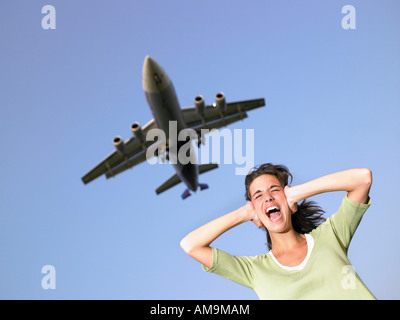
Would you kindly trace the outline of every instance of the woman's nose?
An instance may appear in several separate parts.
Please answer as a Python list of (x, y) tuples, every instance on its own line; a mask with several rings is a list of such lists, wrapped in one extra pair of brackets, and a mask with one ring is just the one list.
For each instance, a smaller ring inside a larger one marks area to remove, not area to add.
[(274, 200), (275, 199), (271, 196), (273, 195), (267, 194), (266, 193), (265, 202), (269, 202)]

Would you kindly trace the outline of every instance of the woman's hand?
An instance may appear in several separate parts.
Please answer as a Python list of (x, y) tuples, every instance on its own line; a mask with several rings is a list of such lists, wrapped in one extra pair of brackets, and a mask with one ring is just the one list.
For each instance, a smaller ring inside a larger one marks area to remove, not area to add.
[(289, 207), (292, 212), (293, 213), (297, 212), (298, 208), (297, 202), (294, 199), (294, 193), (292, 187), (288, 186), (285, 186), (284, 190), (286, 197), (287, 202)]
[(253, 205), (249, 200), (242, 208), (243, 209), (248, 220), (252, 221), (256, 226), (260, 228), (264, 226), (256, 213), (256, 212)]
[(213, 251), (210, 246), (212, 242), (225, 232), (237, 226), (250, 220), (259, 227), (263, 227), (263, 226), (257, 215), (251, 202), (247, 202), (247, 204), (227, 214), (209, 222), (191, 232), (180, 241), (181, 248), (188, 254), (195, 259), (209, 268), (211, 268), (213, 264)]

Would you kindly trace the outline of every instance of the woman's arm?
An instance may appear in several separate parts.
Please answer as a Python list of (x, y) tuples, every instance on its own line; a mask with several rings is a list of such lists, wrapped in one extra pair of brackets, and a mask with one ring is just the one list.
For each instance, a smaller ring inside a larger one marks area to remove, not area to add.
[(255, 213), (252, 203), (248, 202), (246, 205), (234, 211), (216, 219), (204, 225), (188, 234), (186, 237), (181, 240), (180, 245), (183, 250), (192, 257), (209, 268), (211, 268), (213, 263), (213, 256), (212, 249), (209, 245), (222, 234), (232, 228), (247, 221), (252, 220), (257, 225), (261, 227), (262, 225)]
[(324, 176), (296, 186), (290, 187), (286, 187), (285, 191), (288, 203), (291, 209), (296, 208), (297, 202), (321, 193), (333, 191), (347, 191), (350, 199), (359, 203), (367, 203), (369, 192), (372, 182), (372, 174), (370, 170), (365, 168), (357, 168), (338, 172)]

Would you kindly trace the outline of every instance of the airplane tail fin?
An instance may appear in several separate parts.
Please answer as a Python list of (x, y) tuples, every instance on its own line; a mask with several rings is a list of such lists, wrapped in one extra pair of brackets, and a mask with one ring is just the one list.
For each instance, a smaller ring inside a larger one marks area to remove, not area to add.
[[(216, 168), (218, 167), (218, 164), (216, 164), (210, 163), (212, 164), (199, 165), (199, 174), (201, 174)], [(198, 183), (198, 187), (199, 187), (201, 191), (209, 188), (208, 184), (202, 183)]]
[(210, 187), (206, 184), (199, 183), (198, 185), (200, 188), (200, 190), (204, 190), (209, 188)]
[(218, 168), (218, 164), (211, 163), (209, 164), (199, 165), (199, 174), (201, 174), (214, 169), (217, 168)]
[(181, 197), (183, 200), (189, 197), (190, 195), (191, 197), (191, 194), (189, 190), (190, 189), (186, 189), (181, 196)]
[[(181, 196), (181, 197), (183, 200), (189, 197), (190, 195), (191, 197), (191, 194), (189, 190), (190, 189), (186, 189)], [(206, 184), (200, 183), (198, 185), (201, 191), (209, 188), (210, 187)]]
[[(181, 181), (177, 174), (175, 174), (172, 176), (160, 186), (156, 189), (156, 193), (159, 194), (172, 187), (180, 183)], [(210, 163), (212, 164), (199, 165), (199, 174), (201, 174), (216, 168), (218, 167), (218, 164), (216, 164)], [(186, 189), (181, 196), (183, 200), (184, 199), (188, 198), (191, 194), (189, 190), (190, 189)], [(200, 190), (204, 190), (208, 188), (208, 185), (199, 183)]]
[(156, 193), (159, 194), (170, 188), (171, 188), (176, 185), (180, 183), (181, 181), (177, 174), (175, 174), (171, 177), (159, 187), (156, 189)]

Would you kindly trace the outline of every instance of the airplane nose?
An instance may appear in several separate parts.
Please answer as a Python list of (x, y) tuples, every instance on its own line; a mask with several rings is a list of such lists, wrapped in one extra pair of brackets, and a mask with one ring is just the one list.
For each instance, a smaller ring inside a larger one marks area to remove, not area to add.
[(144, 91), (149, 93), (153, 93), (158, 92), (165, 88), (169, 84), (170, 80), (161, 67), (157, 62), (148, 55), (145, 58), (143, 66), (143, 76), (142, 82)]
[(154, 65), (154, 61), (148, 54), (145, 58), (143, 68), (143, 73), (147, 73), (153, 69)]
[(153, 74), (154, 72), (154, 61), (148, 54), (145, 58), (143, 66), (143, 79), (147, 78)]

